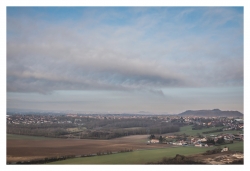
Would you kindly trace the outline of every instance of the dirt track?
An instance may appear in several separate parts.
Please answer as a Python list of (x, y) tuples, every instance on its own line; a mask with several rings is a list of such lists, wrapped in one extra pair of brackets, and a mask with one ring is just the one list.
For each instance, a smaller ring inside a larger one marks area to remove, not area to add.
[(23, 161), (48, 157), (68, 155), (79, 155), (94, 154), (98, 152), (105, 152), (110, 151), (115, 152), (126, 149), (131, 149), (135, 150), (140, 149), (159, 148), (169, 146), (165, 144), (152, 144), (148, 145), (146, 144), (147, 140), (147, 135), (137, 135), (135, 136), (131, 136), (125, 137), (109, 140), (98, 140), (80, 139), (82, 140), (76, 139), (62, 139), (40, 140), (21, 140), (11, 139), (7, 140), (7, 162), (11, 162), (23, 160)]

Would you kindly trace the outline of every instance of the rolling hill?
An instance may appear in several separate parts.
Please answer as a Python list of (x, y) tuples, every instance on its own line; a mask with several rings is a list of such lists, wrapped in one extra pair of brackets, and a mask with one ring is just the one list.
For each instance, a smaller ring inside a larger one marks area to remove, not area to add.
[(222, 111), (218, 109), (215, 109), (211, 110), (188, 110), (182, 113), (178, 114), (180, 116), (190, 116), (207, 117), (243, 117), (243, 114), (237, 111)]

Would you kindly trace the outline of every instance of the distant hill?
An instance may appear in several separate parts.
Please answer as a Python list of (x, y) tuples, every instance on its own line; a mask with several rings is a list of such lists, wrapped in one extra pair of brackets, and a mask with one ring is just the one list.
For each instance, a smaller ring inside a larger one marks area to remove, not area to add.
[(218, 109), (215, 109), (211, 110), (188, 110), (182, 113), (178, 114), (180, 116), (190, 116), (207, 117), (243, 117), (243, 114), (237, 111), (222, 111)]

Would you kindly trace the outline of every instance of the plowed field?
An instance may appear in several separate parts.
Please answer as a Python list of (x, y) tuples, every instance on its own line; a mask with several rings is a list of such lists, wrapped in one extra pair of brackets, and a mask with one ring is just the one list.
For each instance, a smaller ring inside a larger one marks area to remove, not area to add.
[(7, 162), (24, 161), (48, 157), (52, 157), (70, 155), (80, 155), (95, 154), (98, 152), (105, 152), (110, 151), (115, 152), (126, 149), (131, 149), (135, 150), (140, 149), (161, 148), (169, 146), (165, 144), (152, 144), (148, 145), (146, 144), (147, 140), (147, 135), (137, 135), (135, 136), (131, 136), (125, 137), (109, 140), (101, 140), (79, 139), (60, 139), (38, 138), (30, 138), (19, 136), (16, 139), (15, 136), (7, 138)]

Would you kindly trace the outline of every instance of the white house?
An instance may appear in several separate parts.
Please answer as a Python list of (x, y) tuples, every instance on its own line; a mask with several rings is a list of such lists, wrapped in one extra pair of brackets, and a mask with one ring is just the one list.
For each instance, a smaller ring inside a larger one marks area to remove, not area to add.
[(151, 139), (151, 141), (149, 142), (154, 143), (159, 143), (159, 140), (155, 139)]
[(206, 138), (203, 138), (199, 140), (203, 142), (208, 140)]
[(230, 149), (228, 147), (224, 147), (221, 151), (221, 152), (228, 151)]
[(202, 147), (202, 144), (195, 144), (195, 147)]

